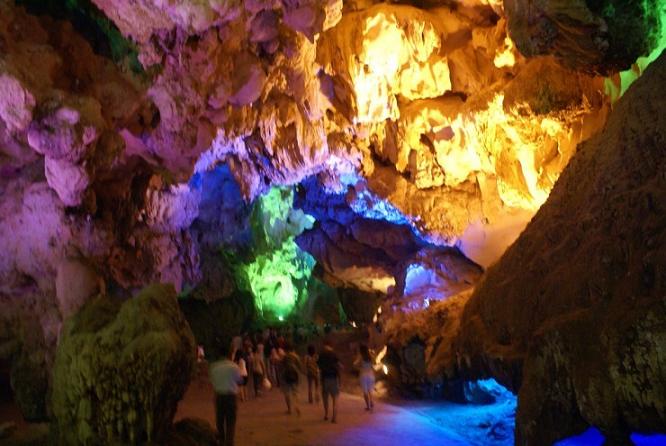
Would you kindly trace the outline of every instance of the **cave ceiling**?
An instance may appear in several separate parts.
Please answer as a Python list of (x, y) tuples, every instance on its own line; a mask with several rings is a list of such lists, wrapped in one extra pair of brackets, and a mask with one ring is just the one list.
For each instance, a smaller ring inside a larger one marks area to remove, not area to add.
[[(198, 1), (104, 0), (70, 2), (57, 13), (40, 2), (0, 0), (0, 150), (2, 174), (2, 238), (7, 251), (0, 266), (3, 293), (50, 292), (65, 259), (86, 259), (105, 280), (128, 290), (153, 281), (171, 281), (179, 291), (199, 282), (210, 247), (244, 238), (229, 229), (248, 225), (250, 202), (276, 185), (316, 190), (300, 200), (303, 211), (338, 206), (342, 212), (292, 234), (300, 246), (310, 250), (331, 282), (386, 292), (405, 267), (405, 260), (435, 247), (459, 249), (458, 254), (486, 268), (500, 256), (542, 204), (579, 145), (603, 127), (612, 104), (662, 44), (660, 2), (595, 2), (552, 0), (533, 6), (525, 0), (479, 0), (394, 2), (317, 0), (267, 1), (202, 0)], [(224, 177), (208, 177), (223, 165)]]

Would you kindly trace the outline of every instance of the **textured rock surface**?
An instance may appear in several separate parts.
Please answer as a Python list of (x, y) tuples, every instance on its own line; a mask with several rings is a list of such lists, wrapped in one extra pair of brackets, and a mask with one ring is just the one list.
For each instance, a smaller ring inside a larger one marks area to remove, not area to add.
[(588, 424), (599, 427), (614, 444), (628, 441), (628, 432), (660, 430), (666, 425), (664, 397), (666, 390), (666, 362), (663, 349), (665, 336), (664, 258), (665, 164), (666, 119), (660, 111), (666, 103), (664, 92), (653, 87), (666, 81), (666, 56), (662, 55), (616, 106), (603, 132), (584, 145), (561, 177), (549, 199), (523, 233), (495, 267), (491, 268), (465, 308), (459, 346), (463, 367), (495, 375), (519, 392), (516, 434), (517, 444), (540, 445), (580, 432)]
[(60, 311), (64, 319), (68, 318), (78, 311), (90, 298), (105, 291), (105, 286), (92, 268), (79, 260), (75, 259), (65, 259), (58, 267), (56, 279), (56, 294)]
[[(3, 96), (0, 115), (7, 130), (6, 139), (16, 146), (30, 147), (45, 158), (45, 178), (66, 206), (78, 206), (83, 204), (94, 209), (94, 193), (89, 190), (100, 170), (108, 170), (122, 148), (122, 139), (112, 130), (115, 125), (129, 120), (139, 107), (138, 85), (125, 75), (110, 61), (94, 54), (89, 44), (65, 22), (55, 22), (47, 18), (38, 19), (13, 6), (8, 0), (0, 3), (0, 34), (3, 44), (1, 74)], [(24, 156), (18, 157), (26, 162), (32, 159)]]
[[(329, 284), (388, 294), (394, 309), (383, 316), (410, 321), (390, 332), (397, 347), (410, 345), (408, 356), (417, 381), (444, 369), (455, 375), (447, 337), (421, 332), (419, 311), (432, 328), (441, 320), (446, 332), (455, 333), (462, 303), (457, 300), (480, 276), (478, 265), (491, 266), (544, 202), (579, 144), (603, 127), (611, 102), (598, 71), (612, 73), (652, 47), (660, 29), (656, 1), (555, 1), (487, 0), (396, 2), (321, 0), (186, 1), (116, 0), (69, 1), (53, 12), (53, 2), (25, 2), (46, 16), (30, 15), (9, 0), (0, 0), (0, 245), (5, 249), (0, 257), (0, 338), (12, 347), (1, 353), (27, 369), (50, 368), (64, 317), (76, 311), (98, 292), (129, 296), (150, 282), (172, 283), (177, 290), (209, 302), (235, 295), (229, 264), (221, 260), (221, 246), (254, 256), (253, 277), (263, 279), (268, 267), (276, 274), (253, 289), (274, 298), (279, 285), (292, 284), (296, 293), (319, 296), (298, 310), (321, 321), (337, 319), (338, 298), (321, 284), (308, 288), (312, 260), (290, 244), (288, 251), (254, 250), (249, 201), (276, 186), (304, 183), (302, 207), (319, 221), (298, 240), (320, 263), (315, 269)], [(262, 233), (262, 248), (274, 248), (305, 229), (303, 212), (293, 211)], [(507, 354), (508, 367), (489, 366), (507, 382), (519, 382), (519, 360)], [(346, 305), (367, 321), (369, 305)], [(579, 185), (569, 179), (572, 194)], [(242, 316), (227, 314), (236, 323)]]
[(180, 311), (173, 286), (151, 285), (129, 300), (123, 303), (111, 298), (99, 297), (89, 303), (66, 324), (57, 352), (53, 375), (54, 381), (52, 407), (62, 441), (67, 444), (132, 444), (145, 441), (159, 441), (169, 427), (178, 403), (189, 383), (195, 360), (195, 343), (189, 326)]
[(386, 294), (379, 292), (364, 292), (354, 288), (338, 288), (337, 291), (341, 306), (347, 318), (356, 324), (367, 324), (371, 323), (377, 309), (381, 304)]
[[(245, 195), (252, 198), (272, 184), (293, 184), (314, 173), (335, 178), (362, 167), (381, 197), (390, 199), (413, 220), (420, 219), (423, 229), (442, 242), (454, 243), (472, 221), (492, 227), (510, 210), (527, 209), (533, 212), (542, 202), (579, 141), (588, 137), (604, 119), (603, 80), (564, 70), (544, 57), (528, 63), (516, 51), (507, 35), (502, 7), (496, 2), (465, 2), (462, 6), (421, 9), (404, 5), (354, 3), (343, 9), (340, 1), (313, 2), (204, 2), (193, 5), (176, 2), (165, 8), (149, 1), (130, 3), (101, 0), (96, 2), (126, 34), (137, 39), (144, 67), (158, 62), (163, 68), (147, 92), (159, 116), (153, 128), (134, 134), (133, 151), (166, 166), (183, 180), (201, 154), (197, 169), (204, 169), (219, 161), (228, 162)], [(432, 205), (435, 197), (448, 196), (448, 205)], [(390, 166), (382, 170), (375, 157)]]
[(655, 23), (664, 20), (659, 9), (663, 7), (659, 0), (638, 1), (630, 0), (604, 0), (600, 1), (580, 0), (567, 1), (556, 0), (534, 3), (527, 0), (506, 0), (504, 5), (508, 19), (510, 34), (523, 54), (530, 56), (553, 54), (562, 60), (566, 65), (586, 70), (603, 72), (624, 70), (630, 67), (639, 56), (648, 54), (656, 47), (659, 36), (653, 32)]
[[(453, 379), (459, 376), (455, 367), (456, 361), (456, 352), (451, 341), (458, 333), (463, 309), (470, 295), (470, 290), (443, 300), (434, 302), (420, 311), (395, 311), (382, 314), (380, 319), (383, 323), (386, 341), (394, 353), (393, 359), (400, 367), (400, 375), (393, 377), (400, 386), (408, 388), (413, 391), (422, 391), (422, 389), (414, 389), (414, 384), (422, 384), (426, 382), (436, 382), (441, 381), (442, 377)], [(404, 350), (415, 341), (421, 346), (417, 362), (421, 364), (419, 368), (411, 367), (401, 367), (409, 362)]]

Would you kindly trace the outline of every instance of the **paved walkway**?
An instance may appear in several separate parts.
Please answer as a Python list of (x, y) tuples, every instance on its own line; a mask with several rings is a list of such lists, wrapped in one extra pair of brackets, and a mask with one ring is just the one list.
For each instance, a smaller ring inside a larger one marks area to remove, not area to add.
[[(237, 446), (343, 446), (347, 445), (362, 446), (408, 446), (412, 445), (425, 446), (443, 445), (448, 446), (466, 446), (470, 444), (454, 433), (436, 425), (426, 417), (411, 410), (379, 402), (375, 402), (375, 410), (371, 413), (364, 411), (364, 403), (361, 397), (343, 393), (340, 398), (337, 424), (323, 421), (323, 409), (321, 404), (307, 404), (307, 389), (301, 389), (299, 400), (302, 413), (301, 417), (286, 414), (286, 405), (279, 389), (274, 389), (259, 398), (239, 403), (239, 410), (236, 433)], [(179, 407), (176, 420), (187, 417), (203, 418), (214, 426), (213, 393), (209, 383), (202, 381), (192, 383)]]

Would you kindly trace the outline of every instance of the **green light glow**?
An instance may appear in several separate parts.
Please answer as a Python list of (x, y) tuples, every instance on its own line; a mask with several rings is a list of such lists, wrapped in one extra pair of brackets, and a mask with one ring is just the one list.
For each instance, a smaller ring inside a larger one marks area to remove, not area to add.
[(635, 63), (631, 69), (619, 73), (615, 76), (606, 79), (605, 84), (605, 93), (610, 96), (612, 102), (614, 102), (622, 96), (627, 90), (640, 76), (651, 63), (654, 62), (666, 47), (666, 0), (659, 0), (654, 3), (649, 0), (643, 0), (643, 7), (647, 18), (653, 18), (656, 23), (656, 27), (652, 31), (655, 35), (656, 46), (649, 55), (639, 58)]
[(299, 301), (306, 298), (305, 291), (307, 282), (310, 278), (315, 261), (310, 255), (301, 251), (296, 244), (292, 236), (285, 240), (279, 248), (264, 255), (260, 255), (251, 263), (244, 266), (259, 314), (269, 318), (280, 317), (284, 318), (291, 313)]
[(315, 261), (308, 253), (301, 251), (295, 242), (295, 236), (312, 226), (314, 219), (300, 210), (292, 210), (293, 192), (292, 188), (272, 188), (267, 194), (257, 199), (254, 205), (251, 221), (253, 236), (253, 244), (252, 251), (245, 262), (236, 262), (232, 267), (239, 287), (248, 289), (253, 294), (258, 314), (265, 319), (277, 319), (281, 321), (290, 315), (299, 303), (307, 298), (307, 282), (310, 280)]

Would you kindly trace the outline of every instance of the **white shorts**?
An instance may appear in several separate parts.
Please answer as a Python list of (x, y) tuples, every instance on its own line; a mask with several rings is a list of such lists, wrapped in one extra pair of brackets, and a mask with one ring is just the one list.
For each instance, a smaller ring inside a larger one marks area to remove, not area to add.
[(363, 393), (370, 392), (374, 389), (375, 380), (375, 376), (369, 374), (365, 374), (360, 376), (360, 383)]

